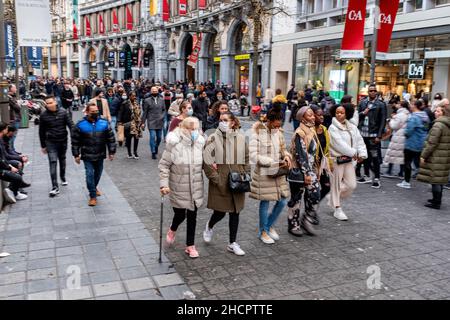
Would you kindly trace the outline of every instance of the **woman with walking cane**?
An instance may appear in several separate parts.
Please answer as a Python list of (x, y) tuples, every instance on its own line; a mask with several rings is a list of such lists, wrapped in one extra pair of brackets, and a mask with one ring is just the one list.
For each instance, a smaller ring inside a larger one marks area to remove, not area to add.
[(160, 191), (163, 196), (168, 195), (172, 206), (175, 213), (172, 224), (167, 234), (166, 239), (168, 246), (172, 245), (175, 241), (176, 233), (182, 222), (187, 219), (187, 231), (186, 248), (185, 252), (191, 258), (198, 258), (199, 254), (195, 247), (195, 236), (197, 211), (203, 202), (204, 187), (203, 172), (203, 150), (205, 143), (205, 138), (200, 134), (198, 118), (189, 117), (182, 121), (179, 127), (167, 135), (166, 148), (159, 164), (160, 176)]

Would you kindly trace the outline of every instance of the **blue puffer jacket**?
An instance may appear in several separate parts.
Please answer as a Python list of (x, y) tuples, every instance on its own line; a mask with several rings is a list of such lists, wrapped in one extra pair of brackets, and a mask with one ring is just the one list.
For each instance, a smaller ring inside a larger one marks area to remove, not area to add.
[(114, 133), (109, 125), (108, 121), (100, 118), (95, 122), (90, 122), (86, 117), (73, 128), (72, 139), (72, 153), (75, 158), (81, 155), (81, 160), (94, 161), (98, 161), (106, 158), (107, 154), (107, 148), (109, 154), (112, 155), (116, 153), (116, 145)]
[(430, 120), (426, 112), (420, 111), (421, 112), (416, 112), (411, 115), (407, 122), (407, 126), (405, 130), (405, 135), (406, 139), (405, 144), (405, 149), (410, 150), (416, 152), (420, 152), (423, 150), (427, 137), (429, 130), (430, 124)]

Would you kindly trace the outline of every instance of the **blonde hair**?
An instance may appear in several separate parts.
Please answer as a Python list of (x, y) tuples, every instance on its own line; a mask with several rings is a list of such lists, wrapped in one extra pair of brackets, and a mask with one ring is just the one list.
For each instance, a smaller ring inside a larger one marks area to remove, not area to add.
[(183, 129), (198, 129), (200, 125), (199, 121), (197, 118), (193, 117), (189, 117), (185, 119), (180, 123), (179, 127)]

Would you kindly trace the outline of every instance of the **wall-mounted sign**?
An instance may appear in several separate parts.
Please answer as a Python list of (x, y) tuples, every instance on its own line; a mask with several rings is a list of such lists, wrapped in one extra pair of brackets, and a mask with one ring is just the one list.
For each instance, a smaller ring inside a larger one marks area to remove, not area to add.
[(152, 52), (150, 48), (147, 48), (144, 50), (143, 63), (144, 68), (148, 68), (150, 65), (151, 54)]
[(119, 54), (119, 68), (125, 68), (126, 56), (126, 52), (122, 51)]
[(214, 62), (221, 62), (222, 58), (220, 57), (214, 57)]
[(138, 49), (137, 47), (132, 49), (132, 66), (134, 67), (138, 67), (139, 59), (139, 47)]
[(109, 51), (108, 54), (108, 59), (109, 67), (113, 67), (114, 69), (115, 65), (115, 52), (113, 51)]
[(235, 58), (236, 61), (245, 60), (250, 60), (250, 54), (242, 54), (240, 55), (236, 55)]
[(425, 60), (411, 60), (409, 64), (408, 74), (408, 78), (412, 80), (417, 80), (424, 79), (425, 73)]

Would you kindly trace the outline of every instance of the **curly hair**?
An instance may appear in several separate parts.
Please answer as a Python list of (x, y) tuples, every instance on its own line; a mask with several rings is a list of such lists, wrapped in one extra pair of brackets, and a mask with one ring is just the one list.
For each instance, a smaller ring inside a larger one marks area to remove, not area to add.
[(336, 117), (336, 112), (339, 107), (343, 107), (345, 109), (346, 119), (349, 120), (353, 118), (355, 112), (355, 108), (353, 104), (349, 103), (345, 103), (341, 105), (335, 105), (330, 108), (330, 113), (333, 118)]

